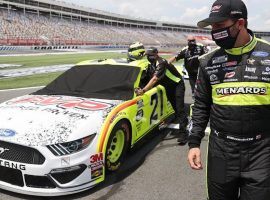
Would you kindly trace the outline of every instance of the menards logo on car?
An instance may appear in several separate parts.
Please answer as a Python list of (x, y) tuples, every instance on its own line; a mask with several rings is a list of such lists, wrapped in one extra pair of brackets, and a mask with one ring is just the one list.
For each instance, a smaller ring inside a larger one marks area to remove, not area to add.
[(217, 95), (224, 95), (241, 94), (252, 94), (265, 95), (267, 91), (268, 90), (264, 87), (227, 87), (225, 88), (217, 88), (216, 91)]

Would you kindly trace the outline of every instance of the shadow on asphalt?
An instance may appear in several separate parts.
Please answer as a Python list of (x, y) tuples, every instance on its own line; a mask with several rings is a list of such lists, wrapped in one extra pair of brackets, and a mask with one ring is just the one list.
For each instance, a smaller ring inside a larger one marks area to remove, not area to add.
[(173, 146), (177, 146), (177, 143), (165, 145), (163, 145), (158, 148), (156, 148), (162, 141), (175, 139), (176, 135), (172, 134), (172, 130), (166, 129), (162, 130), (154, 129), (151, 133), (147, 135), (128, 153), (126, 158), (120, 169), (116, 172), (111, 174), (106, 174), (105, 181), (88, 190), (75, 194), (58, 197), (41, 197), (19, 194), (7, 191), (0, 189), (0, 194), (2, 193), (19, 199), (32, 200), (59, 200), (80, 199), (86, 197), (102, 189), (109, 188), (107, 192), (102, 196), (95, 200), (105, 200), (112, 196), (120, 189), (123, 184), (122, 180), (129, 176), (139, 168), (145, 161), (146, 157), (150, 155), (156, 151)]

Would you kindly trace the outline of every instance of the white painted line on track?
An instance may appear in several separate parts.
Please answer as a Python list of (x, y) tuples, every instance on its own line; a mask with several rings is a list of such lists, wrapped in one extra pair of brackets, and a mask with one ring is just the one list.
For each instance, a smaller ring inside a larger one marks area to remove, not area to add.
[(10, 89), (2, 90), (0, 90), (0, 92), (16, 91), (22, 90), (35, 89), (39, 89), (44, 87), (46, 86), (37, 86), (33, 87), (21, 88)]

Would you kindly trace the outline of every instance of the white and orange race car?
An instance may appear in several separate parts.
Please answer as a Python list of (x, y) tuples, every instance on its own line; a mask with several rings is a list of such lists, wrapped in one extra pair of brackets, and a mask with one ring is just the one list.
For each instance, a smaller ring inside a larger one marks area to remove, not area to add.
[(103, 61), (86, 61), (78, 64), (61, 75), (51, 83), (35, 93), (13, 99), (0, 104), (0, 188), (11, 191), (26, 194), (42, 196), (59, 196), (79, 192), (90, 188), (104, 180), (106, 171), (115, 171), (120, 167), (128, 149), (132, 147), (154, 128), (174, 113), (171, 105), (167, 100), (165, 88), (161, 86), (155, 87), (141, 96), (135, 96), (134, 89), (141, 86), (144, 77), (145, 65), (144, 61), (137, 61), (130, 63), (122, 63), (111, 60)]

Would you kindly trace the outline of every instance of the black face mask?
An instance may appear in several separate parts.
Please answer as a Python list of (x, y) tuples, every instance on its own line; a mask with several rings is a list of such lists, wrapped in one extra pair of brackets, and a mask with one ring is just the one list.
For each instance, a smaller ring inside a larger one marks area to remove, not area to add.
[(156, 61), (156, 60), (155, 56), (151, 55), (147, 55), (147, 60), (151, 63), (155, 63)]
[(188, 43), (188, 47), (191, 49), (195, 48), (196, 44), (196, 41), (194, 40), (189, 40)]
[(235, 23), (231, 25), (231, 26), (216, 30), (211, 31), (212, 38), (215, 42), (216, 44), (222, 48), (226, 49), (230, 49), (234, 47), (236, 41), (240, 31), (239, 29), (238, 32), (234, 38), (231, 34), (230, 28), (235, 25)]

